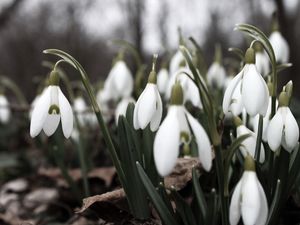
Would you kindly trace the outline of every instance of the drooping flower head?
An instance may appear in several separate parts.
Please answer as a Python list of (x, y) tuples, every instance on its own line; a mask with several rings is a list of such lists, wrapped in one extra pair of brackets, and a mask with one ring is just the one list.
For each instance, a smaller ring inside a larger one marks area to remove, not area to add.
[(281, 145), (286, 151), (290, 152), (297, 146), (299, 137), (299, 128), (296, 120), (291, 111), (289, 107), (290, 97), (287, 92), (283, 91), (279, 97), (279, 105), (278, 109), (276, 113), (269, 123), (267, 137), (270, 148), (275, 152)]
[(155, 62), (154, 65), (148, 79), (148, 82), (144, 90), (139, 97), (135, 106), (133, 119), (135, 129), (145, 129), (148, 124), (150, 124), (150, 129), (155, 132), (158, 128), (161, 121), (162, 113), (162, 101), (156, 84), (157, 80), (157, 75), (155, 71)]
[(36, 103), (32, 112), (30, 127), (30, 133), (31, 137), (35, 137), (43, 130), (47, 136), (51, 136), (56, 130), (61, 120), (63, 134), (67, 138), (69, 138), (72, 132), (73, 128), (73, 114), (71, 106), (69, 102), (64, 95), (58, 85), (59, 83), (59, 76), (58, 72), (54, 70), (50, 74), (49, 82), (49, 86), (45, 89), (38, 99)]
[(240, 180), (236, 186), (233, 193), (231, 200), (229, 212), (229, 219), (231, 225), (237, 225), (241, 217), (244, 225), (263, 225), (266, 223), (268, 214), (268, 205), (266, 197), (264, 190), (257, 177), (255, 170), (255, 163), (252, 157), (249, 154), (245, 159), (244, 166), (245, 170)]
[(215, 54), (215, 59), (214, 61), (209, 68), (207, 72), (207, 82), (209, 86), (214, 87), (221, 89), (224, 87), (225, 83), (226, 76), (226, 72), (222, 64), (222, 57), (221, 48), (218, 44), (216, 47)]
[(107, 78), (104, 83), (104, 86), (102, 92), (102, 98), (106, 100), (104, 101), (114, 100), (118, 100), (130, 96), (133, 90), (134, 80), (133, 82), (133, 77), (129, 69), (126, 64), (123, 60), (123, 53), (120, 53), (114, 63), (112, 68), (109, 73)]
[(204, 129), (198, 121), (189, 113), (187, 111), (183, 105), (183, 91), (181, 86), (179, 82), (176, 82), (172, 89), (172, 93), (170, 101), (170, 104), (167, 115), (158, 130), (155, 137), (154, 144), (154, 159), (156, 167), (158, 172), (161, 176), (165, 176), (171, 173), (173, 168), (175, 167), (177, 158), (179, 154), (180, 144), (183, 142), (189, 142), (190, 138), (193, 132), (195, 137), (198, 150), (199, 159), (203, 167), (206, 171), (210, 170), (212, 163), (212, 155), (211, 146), (209, 138)]
[[(244, 107), (249, 115), (253, 117), (258, 114), (264, 116), (267, 111), (269, 99), (269, 93), (267, 85), (265, 81), (259, 73), (255, 65), (255, 53), (253, 48), (248, 48), (245, 55), (246, 64), (240, 73), (234, 77), (228, 86), (225, 92), (223, 100), (223, 110), (225, 114), (229, 112), (235, 113), (236, 112), (241, 112), (240, 108)], [(237, 106), (237, 110), (233, 109)]]
[(269, 38), (269, 40), (273, 48), (277, 62), (282, 63), (287, 63), (289, 60), (289, 52), (290, 52), (288, 44), (284, 37), (282, 35), (280, 31), (278, 20), (276, 15), (275, 13), (272, 23), (272, 32)]

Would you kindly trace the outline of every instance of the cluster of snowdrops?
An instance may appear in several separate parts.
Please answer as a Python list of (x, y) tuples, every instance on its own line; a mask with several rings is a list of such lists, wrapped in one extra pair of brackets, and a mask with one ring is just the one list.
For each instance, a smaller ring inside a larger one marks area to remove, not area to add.
[[(222, 55), (217, 47), (215, 60), (204, 75), (201, 66), (201, 51), (198, 45), (194, 43), (194, 49), (187, 47), (183, 40), (178, 50), (171, 58), (168, 66), (163, 66), (156, 73), (157, 55), (154, 55), (152, 67), (141, 92), (135, 100), (132, 95), (135, 84), (134, 77), (126, 64), (123, 52), (118, 55), (104, 83), (103, 88), (94, 94), (84, 69), (73, 57), (59, 50), (51, 49), (44, 51), (62, 58), (53, 66), (47, 85), (32, 104), (30, 135), (35, 138), (43, 130), (47, 136), (53, 135), (61, 122), (64, 137), (78, 139), (78, 121), (83, 127), (86, 123), (99, 124), (113, 161), (118, 173), (120, 181), (126, 193), (132, 214), (139, 218), (144, 219), (150, 215), (140, 212), (134, 205), (134, 197), (127, 177), (137, 175), (138, 188), (143, 188), (146, 198), (151, 200), (164, 224), (212, 224), (213, 219), (208, 217), (209, 205), (207, 195), (203, 193), (199, 179), (193, 179), (196, 200), (200, 214), (200, 220), (193, 209), (180, 210), (180, 199), (175, 193), (176, 207), (169, 206), (169, 195), (174, 195), (174, 190), (168, 190), (164, 187), (162, 178), (171, 174), (176, 164), (178, 156), (188, 157), (197, 156), (203, 169), (202, 173), (209, 173), (214, 169), (216, 176), (218, 194), (216, 194), (215, 214), (220, 216), (222, 224), (238, 224), (241, 219), (245, 225), (259, 225), (276, 223), (280, 210), (297, 182), (298, 178), (298, 149), (299, 127), (289, 107), (292, 96), (293, 85), (291, 80), (282, 88), (277, 87), (277, 75), (280, 70), (289, 66), (289, 47), (279, 30), (274, 30), (268, 38), (256, 27), (242, 23), (235, 28), (245, 33), (254, 39), (247, 50), (241, 55), (241, 50), (235, 50), (241, 57), (238, 75), (228, 74), (222, 63)], [(61, 62), (66, 62), (75, 68), (79, 73), (95, 114), (91, 113), (83, 97), (77, 96), (72, 107), (60, 88), (60, 74), (57, 68)], [(106, 123), (106, 115), (109, 110), (114, 110), (115, 123), (126, 137), (120, 138), (119, 152), (112, 139)], [(141, 132), (143, 136), (151, 134), (151, 152), (146, 154), (144, 150), (139, 148), (139, 139)], [(131, 143), (139, 151), (127, 157), (122, 155), (122, 147)], [(222, 137), (225, 129), (230, 129), (230, 142), (223, 150)], [(9, 108), (1, 108), (1, 121), (7, 121), (9, 116)], [(222, 97), (222, 106), (217, 104), (215, 99), (220, 92)], [(236, 164), (239, 168), (239, 180), (234, 179)], [(9, 104), (2, 94), (0, 100), (1, 105)], [(109, 108), (112, 101), (117, 105), (114, 109)], [(153, 175), (149, 168), (158, 174)]]

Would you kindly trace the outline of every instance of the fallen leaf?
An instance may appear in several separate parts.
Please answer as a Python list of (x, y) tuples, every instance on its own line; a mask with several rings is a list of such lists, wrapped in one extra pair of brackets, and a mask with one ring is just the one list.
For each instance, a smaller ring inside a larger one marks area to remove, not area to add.
[(174, 187), (176, 190), (180, 190), (184, 187), (185, 187), (188, 182), (192, 179), (192, 168), (194, 167), (200, 170), (201, 166), (198, 158), (190, 157), (192, 158), (179, 158), (175, 167), (170, 175), (164, 178), (165, 187), (168, 188)]
[[(98, 178), (102, 179), (108, 188), (111, 184), (116, 174), (116, 169), (113, 167), (104, 167), (102, 168), (96, 168), (92, 170), (88, 173), (88, 177), (91, 178)], [(68, 187), (68, 183), (65, 180), (60, 171), (60, 169), (56, 168), (40, 168), (38, 172), (39, 175), (49, 177), (55, 180), (59, 186)], [(73, 169), (69, 170), (69, 175), (76, 181), (80, 180), (82, 178), (81, 171), (80, 169)]]

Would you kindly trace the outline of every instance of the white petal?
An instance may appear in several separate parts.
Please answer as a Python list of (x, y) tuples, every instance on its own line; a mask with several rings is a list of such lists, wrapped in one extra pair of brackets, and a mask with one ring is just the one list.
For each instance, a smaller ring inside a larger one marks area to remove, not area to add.
[(48, 114), (48, 115), (44, 123), (43, 128), (44, 131), (47, 136), (51, 136), (56, 130), (59, 124), (60, 120), (60, 115), (58, 114)]
[(257, 180), (258, 188), (259, 188), (260, 200), (260, 212), (257, 220), (255, 224), (258, 225), (265, 225), (267, 220), (268, 214), (268, 205), (265, 193), (263, 188), (259, 181), (260, 180)]
[(275, 55), (276, 59), (277, 62), (286, 63), (288, 62), (289, 58), (289, 47), (287, 42), (279, 31), (274, 31), (270, 36), (269, 40), (274, 50)]
[(211, 144), (208, 136), (206, 132), (199, 122), (188, 113), (187, 114), (187, 118), (188, 120), (194, 135), (196, 139), (197, 144), (199, 153), (199, 158), (201, 163), (203, 167), (206, 171), (210, 171), (212, 164), (212, 155)]
[(180, 132), (187, 132), (185, 133), (190, 134), (190, 130), (189, 126), (187, 122), (186, 115), (186, 108), (185, 110), (184, 106), (180, 105), (181, 106), (172, 106), (173, 109), (174, 107), (174, 112), (175, 110), (177, 114), (177, 118), (179, 122)]
[(223, 66), (216, 62), (214, 62), (210, 67), (208, 70), (207, 75), (207, 83), (211, 86), (215, 86), (219, 88), (222, 88), (225, 83), (226, 74), (225, 70)]
[(230, 110), (231, 111), (233, 115), (237, 116), (242, 113), (243, 109), (243, 104), (241, 92), (241, 83), (243, 82), (239, 82), (236, 87), (233, 93), (231, 101)]
[(7, 98), (3, 95), (0, 95), (0, 121), (3, 123), (7, 123), (9, 121), (10, 115), (11, 114)]
[(145, 93), (143, 92), (142, 92), (135, 105), (133, 117), (133, 121), (134, 129), (136, 129), (136, 130), (140, 128), (140, 125), (138, 119), (138, 112), (141, 100), (141, 96)]
[(43, 127), (45, 121), (48, 115), (48, 111), (50, 106), (50, 87), (46, 88), (39, 98), (36, 103), (34, 108), (32, 112), (30, 127), (30, 133), (31, 137), (35, 137), (39, 134)]
[(58, 88), (59, 90), (58, 96), (60, 113), (61, 115), (61, 120), (63, 133), (66, 138), (69, 138), (72, 132), (73, 128), (73, 114), (72, 109), (69, 102), (64, 95), (60, 89), (61, 88)]
[(242, 185), (241, 179), (237, 184), (235, 188), (231, 199), (229, 211), (229, 217), (230, 225), (237, 225), (240, 219), (241, 215), (241, 207), (240, 209), (241, 203), (241, 183)]
[(260, 194), (257, 182), (257, 178), (255, 172), (251, 171), (245, 171), (242, 178), (241, 196), (242, 194), (241, 212), (244, 224), (247, 225), (253, 225), (255, 224), (260, 212), (261, 203), (260, 202)]
[(146, 86), (146, 87), (141, 95), (138, 100), (139, 104), (139, 106), (137, 109), (137, 117), (139, 126), (141, 129), (145, 129), (146, 127), (150, 122), (156, 110), (156, 89), (157, 91), (156, 85), (148, 83)]
[(244, 76), (242, 82), (242, 95), (243, 103), (245, 107), (247, 112), (250, 116), (254, 116), (259, 113), (262, 115), (265, 115), (268, 105), (269, 104), (265, 105), (266, 103), (266, 99), (269, 99), (268, 90), (266, 89), (266, 85), (261, 76), (258, 72), (254, 64), (249, 64), (245, 66), (244, 72)]
[(154, 159), (156, 167), (158, 172), (162, 177), (166, 176), (171, 173), (173, 169), (176, 164), (177, 158), (179, 154), (180, 136), (179, 125), (176, 117), (176, 111), (174, 108), (170, 107), (167, 115), (165, 119), (162, 123), (156, 134), (154, 141)]
[(118, 96), (119, 97), (129, 97), (133, 89), (133, 80), (132, 75), (130, 71), (126, 65), (124, 61), (118, 61), (114, 66), (111, 72), (112, 72), (113, 76), (113, 84), (116, 89), (116, 93)]
[(268, 128), (267, 136), (269, 147), (272, 149), (270, 150), (276, 151), (280, 146), (282, 138), (283, 126), (283, 121), (282, 116), (279, 109), (270, 122)]
[(286, 150), (290, 152), (294, 149), (298, 142), (299, 138), (299, 128), (296, 120), (288, 107), (286, 107), (286, 116), (284, 126), (284, 146)]
[(238, 84), (241, 80), (243, 73), (243, 69), (239, 74), (234, 77), (229, 84), (224, 94), (223, 102), (222, 107), (223, 107), (223, 111), (225, 114), (229, 112), (232, 99), (233, 94)]
[(157, 130), (160, 124), (162, 116), (163, 107), (161, 98), (159, 93), (157, 89), (157, 87), (155, 87), (156, 91), (155, 90), (156, 94), (156, 110), (152, 118), (150, 124), (150, 128), (152, 132), (153, 130), (153, 132)]
[(166, 91), (169, 77), (168, 72), (166, 69), (162, 69), (158, 72), (157, 77), (157, 86), (160, 93), (164, 94)]

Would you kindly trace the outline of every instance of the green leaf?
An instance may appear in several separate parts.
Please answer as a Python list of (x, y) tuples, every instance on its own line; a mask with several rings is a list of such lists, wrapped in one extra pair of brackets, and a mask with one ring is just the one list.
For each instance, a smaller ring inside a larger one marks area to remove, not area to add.
[(137, 167), (139, 174), (139, 175), (146, 190), (150, 198), (160, 217), (164, 224), (169, 225), (180, 225), (173, 216), (164, 202), (160, 196), (157, 192), (155, 188), (150, 180), (147, 176), (142, 167), (137, 161), (136, 163)]
[(176, 204), (176, 210), (179, 214), (182, 220), (185, 225), (197, 225), (195, 218), (192, 211), (190, 207), (185, 201), (177, 192), (176, 190), (172, 189), (171, 192), (173, 198)]
[(224, 195), (227, 196), (229, 195), (228, 184), (229, 186), (229, 171), (230, 165), (232, 158), (236, 151), (244, 140), (245, 140), (252, 135), (250, 134), (245, 134), (234, 140), (230, 146), (227, 150), (228, 155), (227, 156), (225, 160), (224, 171), (224, 180), (225, 184), (224, 189)]
[(204, 224), (211, 225), (215, 225), (217, 223), (218, 213), (218, 200), (217, 196), (216, 191), (215, 189), (212, 189), (208, 199), (208, 209), (207, 218)]
[(146, 190), (140, 180), (136, 166), (136, 162), (139, 156), (137, 152), (140, 150), (136, 148), (133, 135), (132, 129), (124, 116), (120, 116), (118, 120), (118, 132), (119, 142), (121, 147), (120, 152), (120, 159), (122, 168), (124, 173), (128, 175), (126, 181), (126, 188), (123, 189), (126, 191), (128, 201), (132, 212), (134, 216), (140, 219), (145, 219), (149, 218), (150, 214), (149, 209)]
[(194, 167), (192, 170), (192, 180), (195, 196), (199, 207), (202, 220), (205, 221), (207, 216), (207, 202), (206, 202), (204, 194), (200, 185), (196, 170)]
[(274, 197), (270, 207), (269, 212), (268, 218), (266, 224), (267, 225), (271, 225), (274, 219), (274, 218), (278, 212), (278, 205), (280, 201), (280, 197), (282, 190), (282, 186), (280, 180), (277, 180), (277, 182)]

